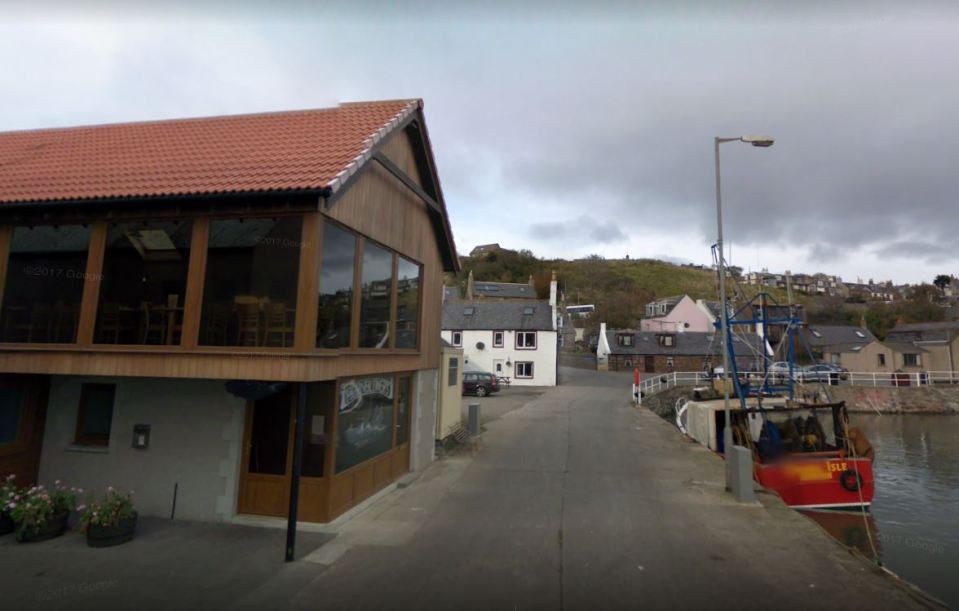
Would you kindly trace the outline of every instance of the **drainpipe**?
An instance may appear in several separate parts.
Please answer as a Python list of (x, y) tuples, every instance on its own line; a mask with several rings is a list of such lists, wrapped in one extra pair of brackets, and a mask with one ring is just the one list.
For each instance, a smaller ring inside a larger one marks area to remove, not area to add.
[(294, 448), (288, 516), (285, 562), (291, 562), (294, 558), (300, 479), (302, 463), (302, 429), (306, 414), (306, 406), (307, 384), (301, 381), (297, 386), (297, 408), (294, 423)]

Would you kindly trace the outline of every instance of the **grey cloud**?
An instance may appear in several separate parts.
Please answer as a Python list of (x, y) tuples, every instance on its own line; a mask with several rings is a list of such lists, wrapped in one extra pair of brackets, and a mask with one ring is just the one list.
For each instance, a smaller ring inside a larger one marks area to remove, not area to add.
[(584, 214), (576, 218), (565, 221), (555, 221), (532, 223), (528, 226), (530, 233), (537, 236), (541, 241), (563, 243), (572, 248), (578, 248), (587, 247), (593, 244), (616, 244), (628, 241), (628, 237), (619, 224), (609, 220), (599, 221)]

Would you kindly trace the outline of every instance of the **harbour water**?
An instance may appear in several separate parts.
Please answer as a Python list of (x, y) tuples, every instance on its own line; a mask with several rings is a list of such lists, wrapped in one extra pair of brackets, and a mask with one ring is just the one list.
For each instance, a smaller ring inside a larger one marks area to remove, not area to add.
[[(865, 432), (875, 448), (877, 457), (873, 472), (877, 483), (869, 524), (881, 559), (885, 566), (948, 604), (952, 608), (959, 609), (959, 579), (956, 572), (959, 565), (959, 416), (885, 415), (850, 414), (851, 423)], [(837, 538), (868, 553), (871, 547), (860, 515), (846, 514), (846, 516), (811, 516)]]

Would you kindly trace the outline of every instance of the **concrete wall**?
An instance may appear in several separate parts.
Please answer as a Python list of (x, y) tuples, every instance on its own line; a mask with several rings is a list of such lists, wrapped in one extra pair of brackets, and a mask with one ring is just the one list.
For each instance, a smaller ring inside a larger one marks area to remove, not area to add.
[[(435, 434), (435, 439), (440, 440), (444, 439), (461, 425), (462, 374), (464, 366), (462, 349), (447, 347), (443, 347), (441, 354), (441, 365), (438, 378), (439, 398), (437, 409), (437, 418)], [(450, 359), (455, 359), (457, 363), (457, 371), (453, 385), (449, 384), (449, 375), (450, 371), (449, 364)]]
[(418, 371), (415, 376), (415, 400), (413, 404), (410, 456), (410, 471), (417, 471), (423, 470), (433, 461), (435, 453), (435, 442), (436, 416), (438, 404), (437, 396), (438, 369)]
[[(467, 370), (480, 370), (510, 377), (511, 385), (524, 386), (556, 386), (557, 352), (557, 331), (537, 331), (537, 348), (533, 350), (515, 349), (515, 331), (504, 331), (503, 347), (493, 347), (493, 330), (468, 330), (462, 332), (462, 346)], [(515, 374), (515, 366), (509, 367), (505, 365), (508, 360), (512, 364), (518, 362), (533, 362), (533, 379), (517, 378)], [(452, 343), (452, 331), (444, 330), (441, 335), (446, 341)], [(479, 341), (484, 345), (483, 349), (476, 348)], [(497, 370), (496, 364), (502, 366)]]
[[(174, 483), (179, 483), (175, 515), (182, 519), (223, 520), (234, 515), (246, 402), (227, 393), (223, 381), (53, 376), (51, 384), (40, 469), (40, 482), (50, 486), (58, 478), (68, 485), (102, 492), (110, 485), (135, 492), (135, 504), (140, 514), (169, 517), (173, 500)], [(116, 391), (110, 442), (107, 448), (86, 448), (73, 446), (81, 384), (85, 382), (116, 383)], [(134, 424), (151, 424), (150, 447), (144, 451), (131, 448)]]

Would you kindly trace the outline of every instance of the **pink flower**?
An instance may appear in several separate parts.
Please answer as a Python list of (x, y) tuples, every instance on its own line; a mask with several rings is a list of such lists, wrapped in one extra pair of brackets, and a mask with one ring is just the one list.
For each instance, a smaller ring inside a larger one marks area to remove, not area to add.
[(55, 485), (59, 486), (61, 484), (61, 480), (57, 479), (56, 481), (55, 479)]
[(82, 504), (77, 506), (77, 511), (82, 511), (86, 509), (86, 505)]
[(111, 486), (108, 486), (107, 492), (113, 492), (114, 490), (115, 489)]
[(11, 502), (8, 504), (8, 508), (11, 509), (15, 509), (17, 505), (16, 504), (15, 502)]

